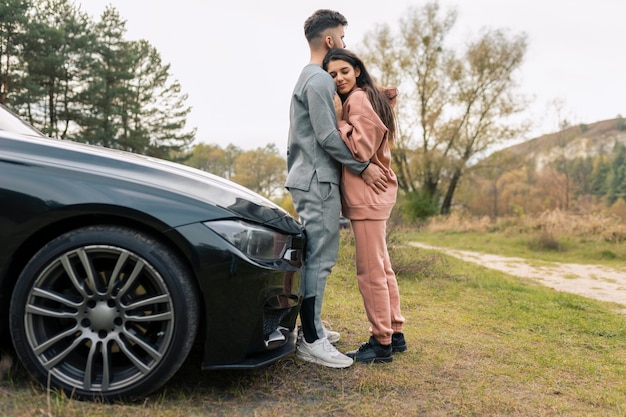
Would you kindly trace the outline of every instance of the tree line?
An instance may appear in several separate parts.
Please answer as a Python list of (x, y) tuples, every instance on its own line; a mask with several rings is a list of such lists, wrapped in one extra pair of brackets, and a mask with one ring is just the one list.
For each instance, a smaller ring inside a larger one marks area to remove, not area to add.
[(214, 174), (230, 180), (246, 187), (266, 197), (281, 201), (286, 198), (284, 186), (286, 178), (286, 160), (280, 153), (276, 145), (271, 144), (251, 150), (245, 150), (231, 144), (224, 148), (214, 144), (197, 144), (189, 154), (185, 162), (188, 165)]
[(455, 9), (443, 10), (436, 0), (417, 7), (410, 7), (397, 24), (386, 24), (377, 26), (367, 33), (355, 50), (364, 60), (380, 86), (397, 86), (400, 92), (397, 105), (398, 137), (392, 149), (393, 166), (398, 178), (403, 210), (409, 218), (419, 218), (442, 213), (449, 213), (461, 179), (472, 162), (485, 156), (495, 147), (517, 138), (528, 130), (529, 124), (518, 117), (526, 108), (528, 100), (518, 92), (518, 76), (528, 47), (525, 33), (514, 34), (502, 29), (484, 29), (474, 38), (467, 38), (462, 45), (454, 44), (450, 37), (458, 16)]
[(186, 129), (186, 118), (191, 109), (186, 104), (187, 97), (178, 81), (172, 79), (169, 64), (164, 63), (155, 47), (145, 40), (126, 41), (126, 23), (112, 6), (108, 6), (97, 20), (93, 20), (70, 0), (4, 0), (0, 5), (0, 101), (45, 134), (53, 138), (68, 139), (177, 161), (195, 138), (195, 129)]
[[(274, 145), (245, 152), (231, 145), (224, 149), (214, 145), (199, 144), (192, 148), (196, 130), (186, 128), (186, 118), (190, 110), (180, 84), (171, 78), (169, 64), (163, 63), (158, 51), (146, 40), (130, 41), (125, 39), (125, 22), (111, 5), (94, 21), (69, 0), (5, 0), (0, 6), (0, 101), (50, 137), (73, 140), (180, 161), (231, 179), (267, 196), (280, 196), (287, 164)], [(468, 36), (460, 45), (451, 41), (451, 34), (458, 17), (454, 8), (444, 11), (436, 1), (417, 7), (410, 7), (397, 24), (378, 25), (369, 32), (355, 50), (364, 60), (381, 86), (398, 86), (398, 137), (392, 150), (394, 167), (407, 211), (412, 218), (450, 212), (460, 182), (471, 164), (489, 153), (492, 149), (520, 136), (529, 127), (517, 117), (526, 107), (527, 101), (518, 91), (518, 78), (527, 48), (526, 34), (511, 33), (503, 29), (484, 29), (474, 37)]]
[(196, 131), (185, 129), (190, 107), (185, 104), (187, 97), (178, 81), (171, 79), (170, 65), (163, 63), (158, 50), (145, 40), (126, 41), (126, 23), (112, 6), (107, 7), (96, 22), (70, 0), (5, 0), (0, 6), (0, 101), (46, 135), (54, 138), (65, 139), (178, 161), (234, 181), (268, 197), (281, 198), (286, 174), (286, 161), (274, 144), (252, 150), (244, 150), (233, 145), (224, 148), (211, 144), (192, 145)]

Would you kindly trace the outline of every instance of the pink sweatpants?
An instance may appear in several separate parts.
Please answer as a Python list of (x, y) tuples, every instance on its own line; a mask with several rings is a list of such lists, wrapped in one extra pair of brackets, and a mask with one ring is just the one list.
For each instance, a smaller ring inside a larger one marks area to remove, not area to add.
[(401, 313), (399, 291), (396, 277), (391, 265), (386, 243), (386, 220), (351, 220), (352, 228), (355, 239), (357, 277), (358, 287), (363, 299), (366, 312), (370, 325), (370, 332), (382, 345), (390, 345), (392, 333), (402, 331), (402, 326), (405, 320)]

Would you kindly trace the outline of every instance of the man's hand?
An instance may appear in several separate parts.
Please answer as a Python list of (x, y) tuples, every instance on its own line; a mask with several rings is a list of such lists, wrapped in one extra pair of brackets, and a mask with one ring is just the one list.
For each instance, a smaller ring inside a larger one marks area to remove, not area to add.
[(343, 114), (343, 105), (341, 99), (337, 93), (335, 93), (333, 98), (334, 102), (334, 104), (337, 120), (338, 122), (342, 120)]
[(374, 163), (370, 163), (366, 169), (360, 174), (365, 183), (373, 189), (376, 194), (387, 191), (387, 172), (382, 168)]

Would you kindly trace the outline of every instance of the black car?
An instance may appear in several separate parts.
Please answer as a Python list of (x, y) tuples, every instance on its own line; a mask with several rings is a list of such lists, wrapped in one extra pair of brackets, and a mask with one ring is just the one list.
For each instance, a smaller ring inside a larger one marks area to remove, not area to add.
[(213, 175), (175, 163), (69, 141), (47, 138), (20, 120), (4, 107), (0, 111), (0, 340), (11, 340), (22, 365), (39, 381), (81, 398), (125, 399), (141, 397), (161, 387), (179, 368), (195, 343), (202, 348), (202, 370), (255, 368), (266, 365), (294, 352), (296, 320), (302, 297), (299, 288), (304, 238), (302, 225), (277, 205), (243, 187)]

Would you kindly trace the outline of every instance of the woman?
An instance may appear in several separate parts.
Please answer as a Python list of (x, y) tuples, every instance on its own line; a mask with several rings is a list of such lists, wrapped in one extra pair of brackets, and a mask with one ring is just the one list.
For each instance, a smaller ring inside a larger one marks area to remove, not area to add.
[(388, 172), (387, 191), (377, 193), (365, 184), (359, 176), (344, 168), (342, 173), (341, 188), (342, 211), (344, 216), (350, 219), (355, 240), (357, 277), (359, 288), (370, 325), (371, 335), (368, 342), (361, 344), (360, 349), (346, 353), (358, 362), (392, 362), (392, 352), (407, 350), (402, 329), (405, 320), (401, 313), (399, 292), (396, 278), (392, 269), (386, 244), (386, 224), (396, 200), (397, 190), (397, 179), (390, 166), (391, 162), (390, 145), (396, 133), (393, 105), (395, 101), (396, 89), (391, 89), (384, 93), (377, 87), (360, 59), (349, 50), (336, 48), (329, 51), (323, 62), (323, 68), (333, 77), (343, 106), (337, 108), (338, 126), (343, 139), (356, 159), (377, 164)]

